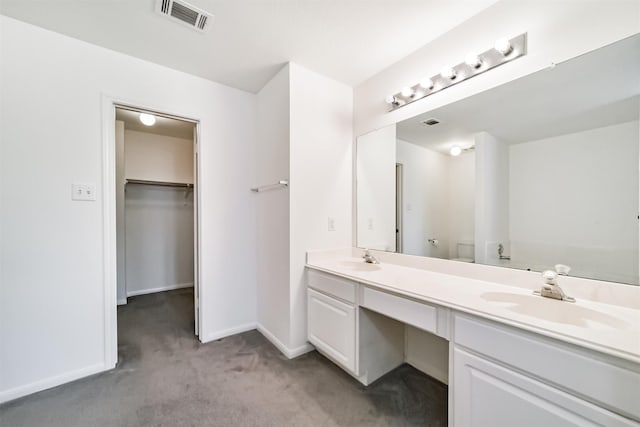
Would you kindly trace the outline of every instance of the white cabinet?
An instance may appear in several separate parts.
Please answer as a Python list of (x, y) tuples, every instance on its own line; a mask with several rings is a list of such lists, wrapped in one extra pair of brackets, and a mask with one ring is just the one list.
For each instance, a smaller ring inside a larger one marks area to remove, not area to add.
[(499, 365), (484, 358), (457, 348), (454, 351), (454, 376), (453, 391), (454, 407), (452, 425), (456, 426), (495, 427), (510, 427), (515, 426), (524, 427), (605, 426), (611, 427), (624, 426), (638, 426), (638, 424), (586, 401), (510, 369)]
[(451, 399), (453, 426), (592, 426), (640, 426), (634, 419), (639, 419), (638, 394), (640, 373), (637, 365), (525, 331), (463, 314), (455, 314), (454, 321), (453, 362), (449, 372), (453, 380)]
[(345, 303), (339, 300), (308, 288), (308, 339), (320, 351), (328, 357), (345, 368), (352, 373), (356, 373), (355, 353), (356, 345), (356, 311), (354, 305)]

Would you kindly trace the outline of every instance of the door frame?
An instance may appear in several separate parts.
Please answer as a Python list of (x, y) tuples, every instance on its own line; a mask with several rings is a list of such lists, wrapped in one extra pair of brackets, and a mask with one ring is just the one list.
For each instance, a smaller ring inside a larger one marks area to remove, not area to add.
[(120, 107), (148, 112), (159, 115), (195, 123), (194, 154), (194, 186), (193, 190), (194, 200), (194, 297), (194, 311), (196, 319), (195, 333), (201, 341), (203, 317), (201, 275), (201, 218), (201, 155), (200, 151), (201, 131), (201, 121), (197, 115), (192, 112), (184, 112), (174, 108), (161, 108), (134, 100), (102, 94), (102, 176), (103, 230), (103, 281), (104, 303), (104, 351), (105, 369), (116, 367), (118, 359), (117, 332), (117, 282), (116, 211), (116, 153), (115, 130), (115, 108)]
[(403, 198), (404, 184), (403, 180), (404, 178), (403, 163), (396, 163), (395, 169), (396, 183), (396, 241), (396, 253), (403, 253)]

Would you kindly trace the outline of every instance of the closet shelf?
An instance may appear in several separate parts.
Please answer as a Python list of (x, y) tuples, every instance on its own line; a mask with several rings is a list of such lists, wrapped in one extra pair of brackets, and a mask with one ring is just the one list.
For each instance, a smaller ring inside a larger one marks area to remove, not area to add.
[(188, 183), (172, 182), (160, 181), (146, 180), (130, 179), (126, 179), (125, 184), (148, 185), (159, 186), (172, 187), (189, 188), (193, 188), (195, 184)]

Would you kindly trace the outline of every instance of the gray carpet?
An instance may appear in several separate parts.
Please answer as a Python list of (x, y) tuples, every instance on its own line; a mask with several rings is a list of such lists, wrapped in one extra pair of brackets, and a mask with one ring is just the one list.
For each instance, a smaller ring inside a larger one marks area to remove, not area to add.
[(0, 423), (1, 427), (36, 426), (369, 426), (447, 425), (447, 386), (404, 364), (369, 387), (363, 386), (315, 351), (289, 361), (259, 333), (252, 331), (206, 344), (200, 344), (193, 335), (193, 295), (191, 290), (174, 291), (129, 298), (129, 304), (118, 308), (119, 364), (114, 370), (35, 394), (0, 406)]

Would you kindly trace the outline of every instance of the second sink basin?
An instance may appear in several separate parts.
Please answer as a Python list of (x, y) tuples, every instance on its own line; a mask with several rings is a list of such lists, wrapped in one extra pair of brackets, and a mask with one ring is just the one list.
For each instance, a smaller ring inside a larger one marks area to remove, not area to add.
[(594, 323), (613, 328), (620, 329), (625, 329), (631, 326), (628, 322), (605, 313), (581, 306), (577, 303), (571, 303), (564, 301), (556, 300), (534, 295), (527, 295), (505, 292), (486, 292), (480, 295), (482, 299), (489, 302), (499, 304), (509, 310), (519, 314), (552, 322), (567, 324), (583, 327), (594, 327)]

